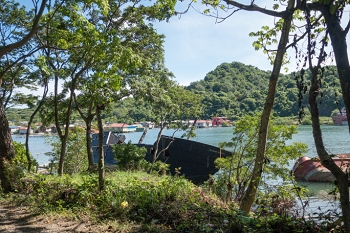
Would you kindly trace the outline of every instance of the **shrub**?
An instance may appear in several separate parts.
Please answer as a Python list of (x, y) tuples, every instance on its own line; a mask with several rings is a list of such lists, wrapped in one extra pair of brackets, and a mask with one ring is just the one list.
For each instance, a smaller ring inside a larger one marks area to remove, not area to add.
[[(66, 156), (65, 154), (64, 173), (67, 174), (72, 174), (81, 172), (86, 170), (88, 166), (88, 161), (86, 149), (86, 139), (84, 129), (78, 128), (77, 127), (69, 132), (69, 136), (67, 141)], [(58, 136), (51, 136), (46, 138), (46, 143), (53, 147), (52, 152), (46, 153), (46, 155), (51, 156), (51, 164), (57, 164), (60, 158), (61, 142)]]
[(131, 171), (140, 170), (147, 171), (150, 167), (150, 165), (145, 159), (147, 149), (143, 147), (139, 147), (135, 145), (134, 145), (130, 142), (126, 143), (128, 144), (118, 144), (113, 146), (114, 157), (117, 161), (118, 168), (121, 170), (127, 171)]
[[(27, 160), (25, 145), (19, 142), (15, 142), (14, 140), (14, 147), (16, 156), (15, 157), (13, 161), (16, 165), (20, 167), (22, 170), (27, 171), (28, 165), (28, 158)], [(35, 171), (35, 167), (39, 164), (38, 163), (30, 153), (30, 157), (32, 162), (32, 172)]]

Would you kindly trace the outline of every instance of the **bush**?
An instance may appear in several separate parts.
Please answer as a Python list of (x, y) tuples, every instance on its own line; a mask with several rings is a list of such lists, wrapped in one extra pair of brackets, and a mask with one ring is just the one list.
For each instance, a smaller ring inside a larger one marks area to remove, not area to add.
[[(64, 165), (63, 169), (65, 174), (72, 174), (81, 172), (87, 170), (88, 166), (88, 162), (86, 144), (85, 130), (77, 127), (69, 132), (69, 136), (67, 141), (67, 145)], [(53, 147), (52, 152), (47, 153), (45, 154), (51, 157), (51, 164), (57, 164), (60, 158), (61, 142), (58, 136), (51, 136), (46, 138), (46, 143)]]
[[(266, 215), (258, 213), (247, 215), (240, 212), (235, 204), (225, 205), (214, 196), (181, 177), (161, 176), (156, 176), (141, 172), (124, 172), (106, 173), (106, 189), (100, 193), (98, 189), (98, 176), (94, 174), (84, 174), (69, 176), (50, 176), (39, 174), (28, 176), (22, 180), (24, 189), (19, 193), (13, 196), (12, 204), (17, 203), (30, 205), (42, 213), (53, 212), (57, 214), (72, 214), (88, 216), (99, 221), (107, 220), (109, 225), (114, 218), (120, 223), (132, 222), (133, 226), (138, 225), (150, 229), (139, 232), (249, 232), (322, 232), (319, 226), (300, 218), (282, 216), (275, 213)], [(152, 227), (159, 230), (152, 231)], [(137, 232), (133, 228), (132, 232)]]
[(145, 159), (147, 149), (143, 147), (139, 147), (135, 145), (130, 142), (126, 143), (128, 144), (118, 144), (113, 146), (114, 158), (116, 159), (118, 167), (120, 170), (129, 171), (134, 171), (138, 170), (147, 171), (150, 167), (150, 165)]
[[(16, 165), (20, 167), (22, 170), (27, 171), (28, 167), (28, 158), (27, 160), (25, 145), (21, 143), (13, 141), (16, 156), (15, 157), (13, 161)], [(30, 153), (30, 157), (32, 162), (32, 168), (31, 172), (33, 172), (35, 171), (35, 167), (39, 164), (38, 163)]]
[(222, 127), (227, 127), (231, 126), (227, 123), (229, 122), (224, 122), (226, 121), (222, 122), (221, 126), (222, 124)]
[(304, 125), (312, 125), (311, 117), (306, 117), (302, 119), (301, 124)]

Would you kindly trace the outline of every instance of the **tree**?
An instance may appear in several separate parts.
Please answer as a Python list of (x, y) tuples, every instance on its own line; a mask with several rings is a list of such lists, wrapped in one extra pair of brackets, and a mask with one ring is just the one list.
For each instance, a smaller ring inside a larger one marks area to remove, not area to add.
[[(86, 158), (85, 149), (81, 145), (85, 144), (84, 129), (76, 127), (70, 131), (69, 137), (67, 141), (67, 151), (68, 151), (64, 168), (64, 173), (70, 175), (82, 172), (86, 170), (88, 165), (87, 156)], [(50, 144), (53, 148), (52, 152), (46, 154), (51, 157), (50, 161), (52, 166), (57, 164), (60, 158), (61, 140), (56, 135), (52, 137), (48, 137), (45, 143)]]
[[(186, 120), (195, 119), (200, 116), (202, 107), (200, 103), (201, 101), (201, 96), (185, 89), (167, 77), (169, 74), (166, 73), (161, 76), (146, 84), (147, 85), (146, 89), (147, 93), (143, 93), (142, 97), (150, 104), (154, 115), (153, 121), (157, 122), (160, 128), (155, 144), (152, 162), (149, 172), (151, 173), (158, 158), (164, 151), (168, 149), (172, 142), (172, 141), (164, 148), (159, 152), (159, 145), (163, 130), (167, 127), (175, 128), (173, 135), (179, 130), (183, 129), (184, 126), (181, 120)], [(185, 133), (183, 136), (187, 136)]]
[[(278, 47), (274, 61), (273, 69), (271, 74), (268, 91), (261, 119), (260, 127), (258, 137), (258, 144), (255, 161), (254, 167), (252, 171), (252, 175), (246, 192), (245, 193), (240, 206), (240, 209), (248, 213), (254, 201), (258, 186), (260, 182), (264, 164), (266, 148), (266, 144), (268, 133), (268, 129), (270, 118), (271, 111), (274, 103), (276, 90), (277, 81), (279, 76), (280, 72), (282, 66), (287, 44), (289, 40), (288, 36), (290, 31), (293, 14), (294, 10), (293, 9), (295, 4), (295, 0), (289, 0), (288, 3), (287, 9), (282, 16), (283, 20), (283, 26), (280, 25), (281, 29), (281, 35)], [(259, 8), (255, 9), (264, 13), (271, 14), (277, 16), (278, 14)], [(243, 9), (245, 8), (242, 4), (238, 7)], [(254, 8), (253, 4), (249, 7)]]
[[(135, 1), (130, 7), (129, 2), (119, 3), (110, 2), (110, 9), (108, 14), (97, 18), (95, 11), (92, 19), (100, 36), (98, 43), (93, 43), (95, 53), (88, 55), (95, 59), (79, 86), (83, 102), (88, 103), (88, 113), (85, 117), (80, 108), (77, 109), (85, 121), (88, 131), (94, 115), (100, 114), (109, 105), (133, 94), (134, 90), (134, 83), (141, 79), (147, 79), (147, 75), (152, 75), (153, 69), (163, 63), (163, 51), (162, 46), (163, 40), (163, 36), (157, 34), (152, 25), (146, 23), (146, 18), (153, 21), (161, 15), (145, 13), (149, 10), (157, 8), (157, 4), (145, 8), (141, 6), (139, 1)], [(89, 155), (90, 167), (92, 166), (92, 156)], [(76, 107), (84, 106), (76, 101)], [(87, 151), (91, 147), (87, 144)], [(88, 133), (86, 137), (91, 137)], [(91, 141), (87, 138), (87, 142)]]
[[(321, 88), (325, 73), (325, 68), (321, 66), (326, 60), (327, 56), (326, 47), (328, 44), (329, 36), (332, 43), (332, 46), (336, 61), (338, 73), (343, 95), (344, 103), (347, 113), (348, 122), (350, 122), (349, 113), (350, 108), (349, 89), (350, 80), (348, 75), (350, 75), (350, 67), (347, 53), (346, 38), (350, 25), (349, 21), (344, 31), (340, 24), (344, 8), (347, 2), (343, 1), (335, 2), (328, 1), (324, 2), (317, 2), (308, 4), (303, 10), (305, 15), (306, 22), (306, 32), (308, 45), (304, 64), (300, 73), (299, 82), (305, 74), (304, 67), (308, 66), (311, 73), (311, 82), (309, 92), (309, 100), (314, 139), (316, 147), (317, 153), (322, 163), (336, 178), (340, 194), (340, 201), (342, 212), (342, 219), (344, 223), (345, 232), (350, 232), (350, 207), (348, 182), (348, 174), (342, 171), (334, 162), (331, 154), (328, 153), (323, 143), (322, 133), (319, 118), (319, 109), (317, 101), (323, 94)], [(317, 11), (321, 12), (324, 19), (327, 30), (324, 29), (322, 24), (318, 24), (316, 28), (313, 25), (318, 22)], [(323, 33), (318, 54), (316, 37)], [(298, 86), (300, 91), (306, 87), (301, 81)], [(315, 54), (317, 57), (316, 65), (313, 65), (313, 57)], [(311, 10), (315, 11), (317, 15), (311, 16)]]
[[(39, 10), (32, 15), (33, 21), (28, 20), (28, 18), (24, 21), (17, 21), (17, 17), (22, 16), (24, 9), (19, 9), (19, 4), (15, 4), (13, 1), (9, 1), (3, 0), (1, 3), (2, 12), (8, 14), (8, 15), (2, 18), (8, 20), (2, 22), (2, 25), (6, 25), (11, 28), (12, 26), (16, 31), (11, 30), (2, 33), (8, 34), (2, 42), (0, 50), (0, 59), (3, 59), (4, 56), (9, 53), (24, 46), (34, 35), (38, 31), (41, 17), (44, 11), (47, 0), (42, 0)], [(5, 174), (6, 166), (10, 166), (11, 162), (15, 156), (15, 152), (12, 139), (10, 130), (4, 107), (3, 99), (1, 97), (0, 102), (0, 174), (1, 186), (4, 192), (9, 192), (13, 190), (13, 186), (10, 180), (7, 179)], [(3, 76), (0, 76), (0, 87), (2, 86)], [(28, 30), (27, 25), (31, 25), (29, 31)], [(22, 14), (18, 14), (19, 11)], [(16, 35), (20, 35), (19, 37)]]
[[(217, 186), (217, 190), (224, 198), (229, 203), (233, 197), (236, 202), (240, 203), (242, 200), (249, 184), (254, 166), (254, 162), (258, 145), (259, 120), (261, 113), (254, 116), (244, 116), (234, 123), (232, 141), (228, 142), (223, 142), (219, 144), (220, 148), (233, 148), (232, 156), (223, 158), (218, 158), (215, 162), (217, 167), (222, 170), (218, 174), (218, 181), (221, 185)], [(307, 152), (307, 144), (295, 142), (289, 145), (285, 142), (290, 140), (297, 130), (296, 126), (291, 126), (275, 125), (271, 119), (269, 126), (269, 133), (267, 138), (267, 142), (263, 174), (267, 181), (276, 180), (280, 178), (284, 182), (288, 182), (291, 178), (289, 174), (289, 161), (297, 159), (303, 154)], [(225, 183), (227, 187), (223, 187)]]

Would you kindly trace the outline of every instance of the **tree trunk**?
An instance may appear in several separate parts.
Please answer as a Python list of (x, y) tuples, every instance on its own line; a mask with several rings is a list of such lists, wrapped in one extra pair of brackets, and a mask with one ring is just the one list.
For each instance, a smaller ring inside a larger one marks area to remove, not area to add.
[[(350, 122), (350, 71), (349, 60), (347, 52), (347, 47), (346, 38), (347, 32), (342, 29), (339, 18), (332, 14), (331, 15), (330, 4), (320, 10), (325, 18), (329, 35), (332, 43), (332, 46), (335, 57), (337, 69), (341, 86), (347, 118), (348, 122)], [(350, 132), (350, 123), (348, 126)]]
[(96, 117), (97, 115), (99, 133), (98, 134), (99, 138), (98, 145), (98, 164), (99, 182), (99, 190), (102, 191), (105, 189), (105, 174), (104, 159), (104, 155), (103, 142), (104, 134), (102, 121), (100, 113), (100, 111), (104, 108), (102, 107), (97, 106), (96, 111)]
[(294, 0), (290, 0), (288, 4), (287, 13), (283, 18), (284, 20), (281, 36), (276, 56), (274, 63), (273, 70), (270, 78), (269, 85), (268, 93), (261, 118), (260, 126), (258, 138), (258, 145), (256, 157), (251, 179), (247, 189), (242, 199), (240, 207), (241, 210), (247, 213), (249, 213), (254, 201), (256, 194), (258, 186), (259, 186), (263, 170), (267, 139), (270, 116), (274, 104), (277, 82), (278, 78), (282, 64), (288, 39), (293, 13), (292, 9), (294, 6)]
[[(324, 5), (321, 11), (326, 21), (328, 32), (330, 36), (335, 57), (337, 69), (341, 86), (344, 103), (346, 110), (347, 119), (349, 123), (350, 123), (350, 69), (348, 56), (347, 52), (347, 48), (346, 37), (347, 31), (343, 30), (340, 24), (339, 18), (332, 14), (331, 15), (330, 5)], [(324, 166), (331, 171), (337, 180), (340, 194), (340, 200), (345, 230), (349, 233), (350, 231), (350, 211), (349, 194), (348, 179), (347, 175), (338, 168), (334, 163), (334, 162), (325, 150), (322, 141), (322, 136), (318, 132), (319, 129), (313, 127), (315, 142), (319, 158)], [(349, 131), (350, 129), (350, 124), (349, 125)], [(318, 126), (319, 128), (319, 121)]]
[(350, 216), (349, 193), (348, 180), (347, 174), (344, 173), (334, 162), (331, 157), (326, 150), (324, 146), (320, 124), (319, 117), (319, 113), (317, 103), (317, 97), (319, 93), (319, 87), (317, 77), (318, 72), (317, 68), (312, 68), (312, 75), (311, 86), (309, 92), (309, 100), (311, 116), (313, 132), (313, 135), (316, 147), (317, 153), (320, 159), (322, 164), (336, 177), (338, 184), (340, 195), (340, 199), (343, 217), (344, 225), (346, 232), (350, 232), (349, 230)]
[(1, 186), (4, 192), (10, 192), (14, 190), (13, 185), (11, 179), (7, 176), (5, 168), (7, 164), (11, 162), (15, 156), (15, 152), (13, 142), (11, 135), (11, 133), (5, 111), (2, 98), (0, 98), (0, 180)]
[(59, 135), (61, 142), (60, 160), (59, 161), (58, 175), (62, 176), (64, 173), (64, 166), (65, 158), (67, 151), (67, 142), (69, 135), (69, 131), (70, 119), (73, 107), (72, 104), (74, 96), (74, 92), (76, 85), (77, 79), (72, 77), (72, 81), (70, 89), (70, 95), (67, 107), (67, 111), (65, 113), (65, 125), (64, 132), (63, 132), (58, 128), (60, 127), (59, 122), (58, 106), (57, 91), (58, 79), (55, 80), (55, 118), (56, 126), (58, 129), (57, 131)]
[(86, 144), (88, 160), (88, 171), (93, 171), (94, 167), (93, 155), (92, 151), (91, 142), (91, 121), (87, 122), (86, 123)]
[(30, 155), (29, 146), (29, 137), (30, 127), (32, 123), (35, 116), (38, 112), (45, 102), (46, 97), (48, 90), (48, 81), (49, 80), (45, 79), (45, 83), (43, 95), (41, 100), (39, 103), (39, 104), (30, 117), (27, 127), (26, 136), (25, 146), (26, 148), (26, 155), (28, 163), (28, 167), (27, 168), (29, 173), (31, 172), (32, 162), (33, 162)]
[(155, 163), (158, 158), (158, 156), (159, 144), (162, 134), (164, 128), (163, 123), (162, 121), (161, 125), (162, 124), (159, 132), (157, 138), (155, 145), (155, 147), (153, 152), (154, 152), (152, 161), (151, 166), (148, 172), (150, 174), (152, 171), (154, 167)]
[(88, 161), (88, 171), (92, 171), (91, 172), (94, 170), (94, 166), (93, 153), (91, 145), (91, 137), (92, 121), (95, 115), (95, 113), (92, 113), (92, 111), (94, 103), (92, 102), (90, 102), (90, 104), (88, 106), (87, 116), (85, 116), (83, 112), (81, 110), (78, 102), (75, 93), (73, 93), (74, 100), (76, 109), (79, 113), (81, 117), (84, 121), (86, 126), (86, 145)]
[(58, 175), (61, 176), (64, 174), (64, 164), (65, 158), (67, 151), (66, 152), (67, 142), (67, 137), (63, 136), (64, 137), (60, 137), (61, 144), (60, 155), (58, 171)]
[[(13, 143), (9, 126), (4, 107), (3, 100), (4, 99), (0, 98), (0, 156), (0, 176), (1, 186), (4, 192), (9, 192), (13, 190), (13, 186), (8, 178), (5, 173), (5, 164), (10, 161), (15, 157), (15, 153)], [(26, 35), (20, 40), (14, 43), (3, 46), (0, 50), (0, 58), (2, 58), (5, 54), (10, 52), (17, 48), (21, 47), (27, 43), (33, 36), (37, 32), (40, 19), (44, 11), (46, 4), (47, 0), (43, 0), (37, 15), (35, 16), (32, 27), (28, 34)], [(2, 84), (2, 78), (0, 78), (0, 88)]]

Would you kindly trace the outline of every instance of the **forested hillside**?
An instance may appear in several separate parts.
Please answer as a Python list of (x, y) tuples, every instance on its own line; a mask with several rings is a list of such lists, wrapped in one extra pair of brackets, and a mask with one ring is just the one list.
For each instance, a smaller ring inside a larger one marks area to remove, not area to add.
[[(270, 71), (264, 71), (252, 66), (245, 65), (238, 62), (223, 63), (214, 70), (208, 73), (203, 80), (192, 83), (186, 88), (204, 95), (204, 113), (203, 118), (209, 118), (216, 115), (224, 115), (234, 119), (246, 113), (250, 114), (262, 110), (267, 92), (269, 79), (270, 75)], [(286, 116), (294, 116), (298, 115), (299, 109), (299, 100), (298, 96), (299, 92), (296, 83), (296, 77), (299, 74), (290, 74), (286, 75), (281, 75), (279, 79), (274, 110), (274, 115), (283, 117)], [(340, 87), (335, 67), (326, 67), (324, 76), (321, 80), (323, 97), (319, 100), (320, 106), (320, 116), (329, 116), (337, 107), (336, 103), (341, 97)], [(302, 106), (307, 107), (308, 92), (301, 91), (302, 96), (303, 94)], [(304, 75), (304, 81), (307, 91), (309, 86), (308, 74)], [(339, 107), (343, 106), (341, 100)]]
[[(237, 62), (230, 63), (222, 63), (214, 70), (209, 72), (202, 80), (191, 83), (186, 89), (203, 95), (202, 108), (203, 112), (202, 119), (208, 119), (214, 116), (226, 116), (234, 120), (246, 113), (251, 114), (262, 110), (267, 92), (268, 83), (270, 75), (270, 71), (264, 71), (252, 66), (247, 65)], [(121, 101), (113, 104), (102, 116), (105, 121), (114, 122), (123, 122), (131, 124), (136, 121), (152, 120), (152, 109), (148, 106), (146, 102), (137, 102), (132, 98), (126, 98)], [(296, 83), (296, 74), (291, 73), (287, 75), (280, 75), (274, 108), (274, 115), (283, 117), (288, 116), (297, 116), (299, 111), (299, 100), (298, 96), (299, 92)], [(329, 116), (339, 107), (343, 107), (343, 102), (341, 99), (340, 85), (335, 67), (326, 67), (324, 77), (321, 81), (322, 85), (322, 97), (318, 101), (320, 109), (320, 116)], [(16, 122), (25, 121), (28, 119), (31, 111), (11, 109), (6, 112), (8, 112), (9, 119)], [(308, 97), (308, 92), (302, 91), (302, 106), (307, 107)], [(304, 81), (308, 88), (309, 83), (308, 74), (304, 75)], [(72, 120), (80, 120), (77, 113), (72, 116)]]

